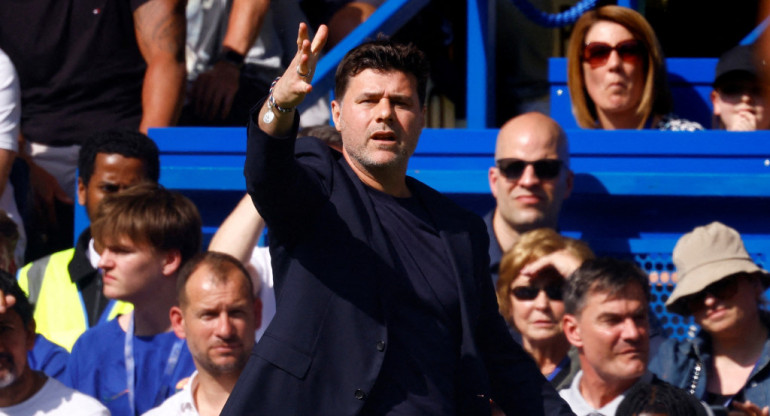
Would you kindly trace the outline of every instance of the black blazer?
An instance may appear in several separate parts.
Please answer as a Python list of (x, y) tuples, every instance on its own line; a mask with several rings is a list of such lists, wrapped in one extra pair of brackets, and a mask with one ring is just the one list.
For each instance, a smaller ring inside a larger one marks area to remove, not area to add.
[[(320, 415), (341, 416), (358, 414), (377, 378), (388, 346), (388, 332), (383, 312), (388, 306), (381, 289), (395, 272), (391, 252), (367, 191), (340, 153), (313, 138), (295, 140), (297, 119), (292, 137), (274, 138), (264, 134), (252, 120), (249, 127), (245, 173), (249, 193), (268, 226), (277, 304), (276, 315), (255, 349), (224, 409), (222, 415)], [(510, 415), (572, 414), (521, 347), (512, 340), (498, 309), (488, 270), (488, 238), (482, 219), (464, 210), (433, 189), (409, 177), (406, 184), (428, 209), (450, 254), (458, 287), (462, 333), (457, 381), (458, 415), (489, 415), (490, 396)]]

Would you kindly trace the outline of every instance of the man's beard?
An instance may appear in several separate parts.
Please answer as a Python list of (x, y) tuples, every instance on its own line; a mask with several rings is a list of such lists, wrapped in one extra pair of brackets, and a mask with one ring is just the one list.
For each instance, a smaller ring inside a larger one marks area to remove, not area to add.
[(0, 354), (0, 360), (4, 361), (7, 365), (7, 368), (3, 370), (0, 370), (0, 389), (5, 388), (9, 386), (15, 382), (17, 378), (16, 370), (16, 366), (12, 356), (9, 354)]

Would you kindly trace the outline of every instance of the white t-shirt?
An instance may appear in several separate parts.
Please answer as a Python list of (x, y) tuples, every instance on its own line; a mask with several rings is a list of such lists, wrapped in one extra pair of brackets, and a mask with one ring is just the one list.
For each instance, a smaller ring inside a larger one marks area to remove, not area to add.
[[(20, 85), (14, 66), (6, 54), (0, 48), (0, 149), (18, 152), (18, 136), (20, 131), (21, 101)], [(19, 238), (14, 255), (18, 267), (24, 264), (23, 259), (26, 246), (26, 236), (21, 216), (18, 211), (17, 205), (14, 199), (14, 190), (9, 180), (0, 198), (0, 208), (6, 211), (11, 219), (16, 223), (19, 234)]]
[(31, 397), (22, 403), (8, 407), (0, 407), (0, 416), (42, 416), (46, 415), (67, 416), (88, 416), (92, 415), (109, 416), (111, 412), (95, 399), (65, 386), (53, 378), (48, 378), (43, 387)]
[[(568, 403), (572, 411), (578, 416), (594, 415), (598, 414), (606, 416), (615, 416), (618, 407), (624, 398), (626, 393), (625, 391), (599, 409), (595, 409), (585, 400), (580, 391), (580, 381), (583, 375), (582, 369), (575, 376), (570, 386), (559, 391), (560, 396)], [(652, 380), (652, 373), (647, 372), (636, 382), (650, 383)]]
[(274, 288), (273, 285), (273, 276), (271, 262), (271, 256), (267, 247), (261, 247), (257, 246), (253, 250), (249, 265), (255, 269), (260, 280), (259, 282), (254, 282), (255, 287), (260, 287), (260, 299), (262, 302), (262, 320), (260, 328), (256, 331), (256, 341), (260, 339), (275, 314), (276, 309)]
[(199, 416), (193, 397), (193, 393), (197, 385), (197, 370), (191, 376), (183, 389), (167, 399), (160, 405), (143, 414), (143, 416)]

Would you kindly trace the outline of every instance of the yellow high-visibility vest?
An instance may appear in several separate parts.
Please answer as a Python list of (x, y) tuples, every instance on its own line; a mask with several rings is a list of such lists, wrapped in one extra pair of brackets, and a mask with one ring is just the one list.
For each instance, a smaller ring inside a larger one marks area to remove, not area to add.
[[(90, 327), (89, 322), (82, 295), (69, 275), (68, 266), (74, 255), (75, 248), (54, 253), (27, 265), (18, 272), (18, 283), (28, 296), (30, 302), (34, 307), (34, 316), (36, 324), (36, 332), (43, 335), (49, 340), (61, 346), (70, 351), (78, 337)], [(134, 310), (132, 304), (120, 301), (110, 300), (101, 317), (99, 322), (111, 320), (117, 316)]]

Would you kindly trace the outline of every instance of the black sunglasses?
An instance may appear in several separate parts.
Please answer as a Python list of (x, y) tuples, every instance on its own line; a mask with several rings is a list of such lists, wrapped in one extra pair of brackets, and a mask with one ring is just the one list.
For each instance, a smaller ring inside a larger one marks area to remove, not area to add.
[(505, 158), (497, 160), (497, 166), (504, 176), (510, 180), (518, 180), (522, 175), (528, 165), (532, 165), (536, 176), (541, 179), (552, 179), (558, 176), (564, 161), (556, 159), (542, 159), (534, 161), (526, 161), (514, 158)]
[(687, 308), (693, 314), (705, 307), (704, 302), (708, 294), (711, 295), (720, 300), (726, 300), (731, 298), (737, 293), (738, 289), (739, 278), (748, 276), (744, 273), (740, 273), (722, 279), (716, 282), (711, 284), (699, 292), (686, 298)]
[(518, 300), (532, 300), (536, 298), (541, 290), (545, 292), (547, 296), (550, 300), (561, 301), (563, 298), (563, 284), (556, 284), (552, 285), (548, 285), (542, 288), (541, 287), (527, 286), (519, 286), (510, 289), (510, 293)]
[(582, 59), (586, 62), (593, 68), (601, 67), (606, 64), (612, 51), (616, 50), (622, 61), (629, 63), (634, 63), (639, 62), (645, 57), (646, 51), (644, 45), (639, 41), (635, 39), (631, 39), (619, 43), (613, 47), (603, 42), (590, 42), (584, 46)]

